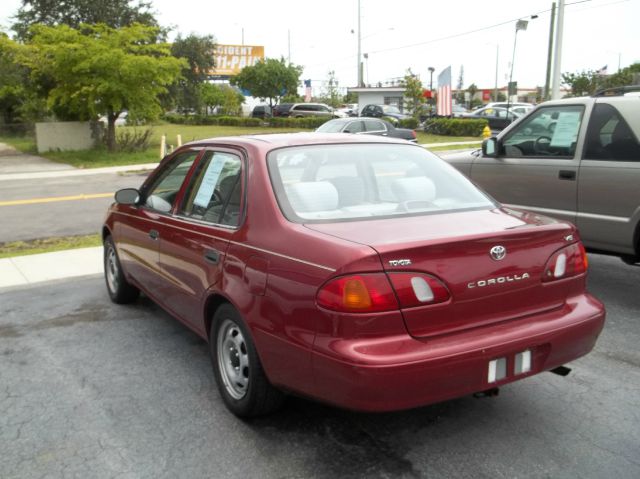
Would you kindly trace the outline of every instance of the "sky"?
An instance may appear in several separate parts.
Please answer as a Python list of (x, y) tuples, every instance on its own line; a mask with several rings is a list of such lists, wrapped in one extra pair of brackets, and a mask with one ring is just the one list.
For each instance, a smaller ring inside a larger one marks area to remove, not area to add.
[[(425, 0), (360, 0), (362, 53), (368, 54), (363, 66), (365, 83), (373, 84), (404, 76), (408, 69), (419, 75), (426, 88), (430, 80), (429, 67), (434, 67), (433, 85), (435, 89), (438, 72), (451, 65), (453, 86), (458, 83), (461, 68), (464, 68), (463, 87), (474, 83), (481, 89), (493, 89), (498, 69), (498, 86), (505, 86), (509, 77), (514, 48), (513, 79), (521, 87), (543, 86), (545, 81), (549, 35), (551, 0), (445, 0), (441, 1)], [(334, 71), (340, 87), (355, 86), (357, 79), (358, 0), (325, 0), (317, 1), (281, 0), (259, 1), (151, 0), (160, 24), (174, 26), (173, 34), (212, 34), (220, 44), (240, 44), (264, 46), (266, 57), (284, 58), (304, 67), (303, 79), (311, 79), (315, 95), (328, 77), (328, 71)], [(610, 74), (640, 60), (640, 0), (566, 0), (561, 72), (607, 69)], [(1, 0), (0, 5), (0, 28), (7, 30), (12, 16), (21, 4), (21, 0)], [(529, 20), (527, 30), (514, 33), (517, 19)]]

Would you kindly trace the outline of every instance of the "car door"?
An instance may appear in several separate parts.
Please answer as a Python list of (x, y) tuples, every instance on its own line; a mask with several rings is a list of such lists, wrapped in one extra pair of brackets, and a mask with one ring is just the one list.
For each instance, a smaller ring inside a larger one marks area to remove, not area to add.
[(161, 292), (166, 285), (160, 265), (159, 256), (159, 244), (163, 229), (163, 219), (170, 214), (181, 187), (201, 149), (188, 149), (180, 152), (165, 162), (145, 183), (141, 189), (142, 204), (123, 207), (120, 214), (127, 218), (122, 221), (118, 221), (115, 226), (115, 237), (119, 246), (120, 259), (126, 271), (154, 298), (161, 296)]
[(237, 151), (220, 148), (206, 150), (199, 161), (187, 185), (183, 196), (173, 215), (165, 219), (165, 229), (160, 248), (160, 263), (165, 276), (172, 286), (166, 290), (163, 299), (165, 306), (186, 323), (197, 331), (204, 333), (202, 319), (202, 302), (206, 291), (222, 280), (222, 269), (229, 242), (242, 220), (244, 179), (241, 154)]
[(589, 247), (634, 254), (634, 239), (640, 218), (640, 146), (637, 135), (632, 130), (631, 125), (640, 126), (640, 110), (637, 105), (638, 101), (630, 102), (627, 97), (606, 99), (606, 103), (599, 102), (595, 104), (589, 120), (584, 154), (580, 167), (578, 187), (578, 207), (577, 222), (583, 239)]
[[(499, 201), (510, 206), (531, 210), (575, 222), (577, 205), (577, 182), (581, 151), (578, 140), (580, 135), (584, 135), (582, 124), (585, 106), (580, 104), (542, 106), (522, 122), (516, 125), (500, 138), (497, 157), (478, 156), (472, 163), (470, 174), (472, 180)], [(551, 129), (540, 122), (540, 118), (558, 118)]]

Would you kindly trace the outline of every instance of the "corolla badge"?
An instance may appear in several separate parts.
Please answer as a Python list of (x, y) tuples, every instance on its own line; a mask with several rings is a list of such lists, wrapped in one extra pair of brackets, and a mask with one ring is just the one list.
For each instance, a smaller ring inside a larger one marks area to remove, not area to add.
[(497, 261), (501, 260), (505, 258), (507, 252), (505, 247), (501, 245), (496, 245), (491, 248), (490, 253), (491, 258)]

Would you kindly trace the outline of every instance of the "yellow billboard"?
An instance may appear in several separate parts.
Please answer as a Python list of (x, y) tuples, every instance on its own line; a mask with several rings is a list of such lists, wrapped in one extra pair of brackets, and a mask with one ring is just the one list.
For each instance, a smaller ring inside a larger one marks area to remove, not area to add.
[(210, 75), (229, 76), (237, 75), (245, 66), (252, 66), (259, 61), (264, 60), (264, 46), (238, 45), (227, 45), (217, 44), (214, 50), (215, 66), (209, 73)]

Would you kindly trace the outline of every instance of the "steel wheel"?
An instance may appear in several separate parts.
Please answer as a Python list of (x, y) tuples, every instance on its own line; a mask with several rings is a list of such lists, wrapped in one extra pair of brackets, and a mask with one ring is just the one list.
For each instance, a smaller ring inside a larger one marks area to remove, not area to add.
[(107, 283), (109, 289), (112, 294), (116, 294), (118, 290), (119, 282), (118, 278), (119, 268), (118, 262), (115, 251), (112, 245), (109, 245), (106, 253), (105, 264), (105, 271)]
[(231, 397), (238, 400), (246, 396), (249, 385), (250, 371), (250, 362), (246, 342), (241, 330), (235, 322), (229, 319), (225, 319), (220, 328), (217, 340), (217, 357), (219, 369), (224, 386)]
[(280, 391), (273, 387), (266, 376), (254, 344), (251, 332), (238, 312), (230, 303), (219, 305), (212, 319), (209, 339), (210, 355), (218, 389), (227, 408), (239, 417), (253, 417), (269, 413), (277, 409), (283, 403), (284, 395)]
[(104, 240), (104, 274), (108, 293), (112, 301), (119, 304), (129, 303), (135, 300), (139, 294), (138, 288), (128, 282), (122, 269), (112, 237), (108, 235)]

